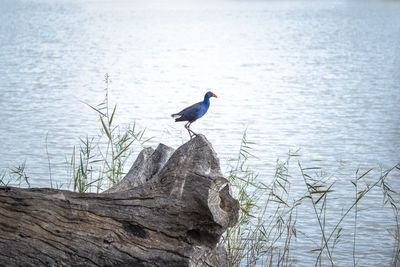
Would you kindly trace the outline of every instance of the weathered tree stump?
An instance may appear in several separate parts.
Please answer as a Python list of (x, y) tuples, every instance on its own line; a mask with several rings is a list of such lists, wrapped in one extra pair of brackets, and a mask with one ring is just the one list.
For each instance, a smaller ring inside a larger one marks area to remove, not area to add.
[(228, 266), (225, 249), (217, 246), (220, 237), (226, 229), (237, 222), (239, 205), (230, 195), (228, 182), (221, 174), (219, 162), (211, 145), (204, 136), (199, 135), (176, 150), (160, 144), (156, 150), (149, 148), (143, 150), (129, 172), (123, 180), (109, 190), (101, 194), (73, 192), (46, 188), (26, 189), (10, 187), (0, 187), (0, 265), (11, 266), (17, 265), (30, 266), (44, 265), (57, 266), (61, 265), (104, 266)]

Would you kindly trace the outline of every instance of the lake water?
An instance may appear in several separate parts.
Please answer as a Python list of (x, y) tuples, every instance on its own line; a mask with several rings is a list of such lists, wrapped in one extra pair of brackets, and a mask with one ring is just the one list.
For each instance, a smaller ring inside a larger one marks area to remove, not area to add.
[[(379, 175), (379, 165), (386, 169), (400, 162), (400, 2), (371, 0), (295, 1), (227, 1), (169, 1), (87, 0), (83, 1), (19, 0), (0, 0), (0, 168), (14, 166), (26, 160), (27, 170), (33, 186), (49, 186), (48, 158), (45, 144), (46, 134), (53, 180), (64, 184), (68, 181), (66, 167), (62, 164), (82, 137), (96, 134), (99, 126), (97, 115), (81, 101), (93, 104), (100, 103), (104, 97), (104, 73), (111, 74), (110, 96), (112, 103), (118, 103), (116, 119), (118, 124), (127, 125), (135, 121), (140, 128), (147, 128), (147, 136), (155, 136), (148, 145), (156, 146), (160, 141), (175, 148), (189, 139), (182, 123), (174, 123), (169, 115), (193, 103), (200, 101), (209, 89), (219, 96), (211, 100), (211, 107), (207, 115), (192, 125), (192, 130), (205, 134), (212, 143), (220, 158), (223, 170), (228, 168), (229, 160), (237, 155), (243, 132), (247, 129), (248, 139), (254, 142), (253, 152), (260, 159), (249, 162), (260, 174), (260, 179), (270, 182), (277, 157), (284, 158), (288, 151), (300, 148), (302, 166), (322, 168), (344, 184), (350, 185), (357, 168), (378, 167), (371, 175)], [(388, 266), (392, 254), (393, 240), (386, 231), (395, 225), (390, 210), (381, 209), (382, 199), (377, 191), (362, 207), (359, 224), (363, 231), (358, 238), (358, 265)], [(352, 221), (335, 253), (338, 266), (352, 265)], [(305, 238), (300, 238), (299, 244), (292, 254), (298, 266), (310, 266), (316, 255), (309, 252), (316, 246)], [(319, 235), (316, 225), (307, 225), (314, 216), (306, 211), (299, 211), (298, 223), (309, 236)], [(342, 212), (343, 204), (332, 207), (331, 219), (335, 222)], [(338, 199), (352, 196), (351, 186), (340, 190)], [(296, 180), (293, 184), (293, 190), (304, 190), (304, 185)], [(399, 175), (393, 179), (393, 188), (400, 190)]]

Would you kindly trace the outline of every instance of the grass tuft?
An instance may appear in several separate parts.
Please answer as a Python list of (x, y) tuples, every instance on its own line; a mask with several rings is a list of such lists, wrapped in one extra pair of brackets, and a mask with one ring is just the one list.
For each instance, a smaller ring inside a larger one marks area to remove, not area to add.
[(105, 97), (103, 101), (97, 105), (85, 104), (97, 113), (101, 127), (97, 136), (93, 137), (87, 137), (80, 140), (80, 144), (74, 148), (70, 160), (66, 160), (66, 163), (69, 168), (72, 175), (71, 181), (73, 190), (79, 192), (100, 192), (109, 188), (120, 181), (126, 174), (124, 170), (126, 163), (130, 156), (134, 152), (135, 144), (141, 146), (152, 138), (145, 138), (145, 130), (138, 130), (135, 122), (124, 128), (118, 125), (113, 124), (117, 109), (117, 105), (111, 106), (109, 96), (110, 75), (105, 74)]
[[(395, 230), (390, 232), (394, 242), (391, 266), (396, 266), (400, 265), (399, 202), (399, 193), (393, 189), (388, 180), (389, 176), (400, 170), (400, 164), (381, 172), (380, 176), (371, 182), (370, 175), (373, 169), (369, 169), (363, 172), (357, 170), (355, 179), (350, 182), (355, 187), (355, 194), (353, 200), (343, 199), (342, 207), (346, 207), (340, 217), (328, 216), (331, 211), (328, 207), (329, 201), (336, 198), (330, 195), (335, 192), (336, 182), (326, 175), (320, 167), (308, 167), (304, 168), (298, 159), (297, 163), (300, 173), (300, 177), (292, 176), (291, 160), (300, 157), (299, 152), (289, 153), (286, 160), (277, 160), (274, 175), (269, 184), (262, 182), (257, 173), (249, 167), (249, 160), (255, 158), (251, 152), (253, 143), (248, 141), (246, 132), (244, 132), (237, 160), (228, 173), (229, 178), (234, 196), (240, 201), (240, 212), (239, 223), (233, 227), (228, 229), (219, 242), (227, 248), (229, 260), (232, 266), (288, 266), (295, 265), (296, 260), (291, 253), (298, 238), (305, 238), (313, 243), (315, 248), (311, 250), (310, 256), (315, 255), (315, 266), (337, 266), (335, 259), (335, 249), (342, 239), (344, 226), (343, 221), (354, 211), (352, 258), (353, 266), (357, 266), (358, 258), (356, 248), (357, 235), (362, 233), (357, 224), (358, 203), (366, 198), (374, 188), (381, 188), (384, 206), (391, 205), (395, 224)], [(299, 208), (311, 206), (320, 238), (312, 237), (297, 224)], [(304, 192), (299, 194), (297, 188), (295, 197), (291, 191), (291, 181), (301, 179), (304, 184)], [(364, 183), (363, 187), (360, 181)]]

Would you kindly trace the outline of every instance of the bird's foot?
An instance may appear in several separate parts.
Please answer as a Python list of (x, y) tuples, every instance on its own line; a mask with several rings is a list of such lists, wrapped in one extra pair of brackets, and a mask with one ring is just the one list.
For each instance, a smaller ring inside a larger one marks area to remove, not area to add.
[(192, 140), (193, 136), (195, 136), (199, 135), (190, 129), (188, 129), (189, 133), (191, 137)]
[(194, 132), (190, 129), (187, 129), (191, 140), (195, 135), (196, 137), (198, 134)]

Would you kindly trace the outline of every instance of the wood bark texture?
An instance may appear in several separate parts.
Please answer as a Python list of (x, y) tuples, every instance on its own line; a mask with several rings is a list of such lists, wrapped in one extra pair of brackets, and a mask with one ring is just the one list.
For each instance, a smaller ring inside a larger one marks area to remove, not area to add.
[(225, 249), (216, 245), (225, 230), (236, 223), (238, 219), (239, 203), (230, 195), (228, 182), (221, 173), (219, 161), (211, 145), (204, 136), (200, 135), (175, 150), (160, 143), (156, 150), (147, 147), (139, 155), (129, 172), (122, 181), (110, 189), (100, 194), (90, 193), (78, 193), (62, 190), (43, 188), (26, 189), (11, 187), (0, 187), (0, 266), (11, 266), (229, 266)]

